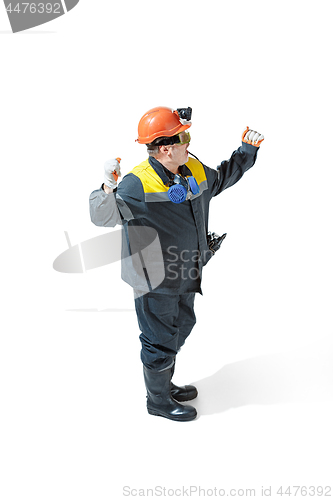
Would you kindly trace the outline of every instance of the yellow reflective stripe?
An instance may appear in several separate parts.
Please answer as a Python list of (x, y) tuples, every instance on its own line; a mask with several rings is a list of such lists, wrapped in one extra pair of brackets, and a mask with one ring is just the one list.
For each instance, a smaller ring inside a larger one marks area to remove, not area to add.
[(162, 181), (155, 171), (150, 165), (148, 159), (143, 162), (134, 168), (130, 173), (134, 174), (141, 180), (143, 187), (145, 193), (149, 193), (162, 192), (168, 191), (168, 187), (164, 185)]
[(197, 160), (193, 158), (189, 158), (188, 162), (187, 160), (186, 166), (191, 170), (193, 176), (196, 180), (199, 185), (204, 181), (207, 180), (206, 176), (205, 171), (201, 163)]

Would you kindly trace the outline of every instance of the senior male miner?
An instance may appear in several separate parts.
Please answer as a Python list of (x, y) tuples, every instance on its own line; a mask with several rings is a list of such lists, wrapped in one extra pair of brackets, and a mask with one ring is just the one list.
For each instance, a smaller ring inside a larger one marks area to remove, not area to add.
[[(99, 226), (113, 227), (117, 224), (123, 225), (123, 247), (125, 251), (123, 261), (128, 266), (122, 273), (122, 278), (133, 286), (136, 311), (141, 334), (141, 357), (147, 394), (148, 413), (178, 421), (189, 421), (195, 419), (197, 414), (195, 407), (181, 402), (195, 399), (198, 393), (194, 386), (175, 386), (171, 381), (174, 372), (176, 356), (195, 324), (194, 301), (196, 292), (201, 293), (201, 283), (202, 269), (214, 253), (208, 230), (209, 203), (212, 198), (237, 182), (249, 168), (254, 165), (259, 147), (265, 137), (247, 127), (242, 136), (242, 144), (227, 161), (223, 161), (216, 169), (209, 168), (188, 152), (190, 140), (191, 108), (177, 108), (157, 107), (144, 114), (138, 125), (138, 143), (147, 145), (149, 157), (127, 174), (117, 187), (117, 181), (120, 174), (120, 158), (105, 162), (104, 184), (90, 195), (90, 210), (92, 222)], [(157, 235), (158, 248), (154, 242), (153, 235)]]

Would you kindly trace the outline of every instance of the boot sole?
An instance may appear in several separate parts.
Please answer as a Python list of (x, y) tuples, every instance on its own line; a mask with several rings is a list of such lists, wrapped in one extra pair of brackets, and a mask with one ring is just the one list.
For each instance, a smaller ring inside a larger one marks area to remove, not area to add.
[(193, 420), (197, 417), (197, 413), (194, 415), (186, 415), (188, 416), (180, 415), (179, 416), (175, 415), (165, 414), (156, 410), (148, 408), (147, 409), (148, 413), (155, 416), (160, 416), (171, 420), (178, 421), (189, 421)]

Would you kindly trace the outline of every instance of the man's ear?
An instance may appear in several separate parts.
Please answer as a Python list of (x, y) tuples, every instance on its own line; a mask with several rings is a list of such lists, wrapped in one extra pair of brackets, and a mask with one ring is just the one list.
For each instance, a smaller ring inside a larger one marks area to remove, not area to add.
[(169, 147), (165, 145), (161, 145), (160, 147), (159, 145), (160, 153), (164, 155), (168, 155), (168, 154), (170, 150), (170, 148)]

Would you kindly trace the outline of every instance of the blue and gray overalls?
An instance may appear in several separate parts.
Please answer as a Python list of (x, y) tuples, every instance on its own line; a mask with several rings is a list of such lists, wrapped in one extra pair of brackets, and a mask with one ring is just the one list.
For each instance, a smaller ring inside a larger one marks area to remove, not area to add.
[[(188, 176), (194, 176), (201, 190), (194, 196), (189, 189), (187, 199), (181, 203), (173, 203), (168, 196), (168, 190), (174, 175), (154, 158), (150, 157), (127, 174), (111, 194), (106, 194), (102, 187), (90, 194), (90, 212), (92, 222), (98, 226), (113, 227), (117, 224), (123, 224), (123, 245), (122, 278), (134, 288), (136, 312), (141, 333), (141, 360), (146, 367), (155, 371), (160, 371), (173, 365), (177, 353), (190, 333), (195, 323), (194, 304), (195, 293), (201, 293), (201, 283), (202, 269), (212, 255), (207, 244), (209, 205), (211, 199), (238, 181), (248, 169), (254, 165), (259, 148), (243, 142), (228, 161), (223, 161), (215, 170), (204, 165), (198, 160), (190, 157), (186, 164), (179, 168), (181, 183), (188, 188)], [(147, 244), (152, 241), (151, 234), (158, 235), (158, 248)], [(143, 273), (138, 271), (139, 267), (133, 263), (136, 258), (140, 263)], [(150, 252), (145, 254), (144, 245), (150, 248)], [(160, 278), (153, 283), (156, 275)]]

